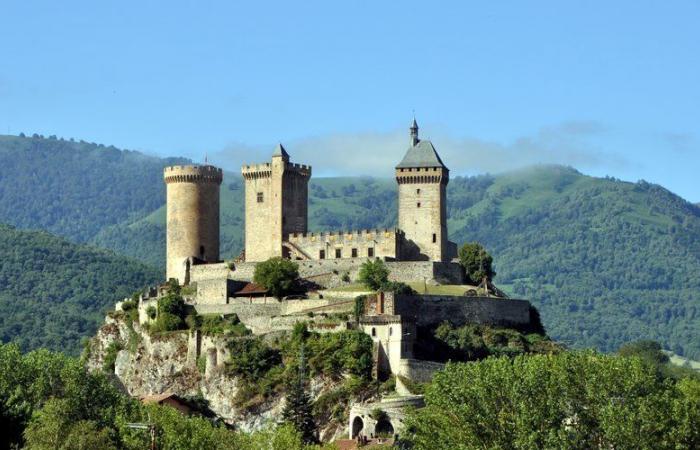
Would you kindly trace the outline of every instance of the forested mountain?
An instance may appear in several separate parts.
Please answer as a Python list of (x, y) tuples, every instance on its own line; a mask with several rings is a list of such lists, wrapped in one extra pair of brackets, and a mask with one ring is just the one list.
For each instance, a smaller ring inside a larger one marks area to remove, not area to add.
[(25, 229), (42, 229), (68, 238), (76, 242), (86, 242), (106, 226), (142, 217), (163, 205), (165, 188), (162, 182), (162, 168), (167, 165), (188, 162), (182, 158), (163, 159), (144, 155), (134, 151), (121, 151), (115, 147), (55, 138), (10, 136), (0, 135), (0, 223), (7, 223)]
[[(515, 295), (530, 298), (538, 307), (550, 335), (573, 346), (591, 346), (612, 351), (622, 343), (639, 338), (657, 339), (674, 352), (696, 359), (700, 358), (700, 259), (700, 208), (655, 185), (589, 177), (567, 167), (545, 166), (504, 174), (452, 178), (448, 187), (448, 216), (451, 238), (459, 243), (478, 239), (494, 254), (497, 272), (496, 283)], [(110, 198), (148, 195), (146, 213), (126, 213), (109, 224), (93, 209), (86, 209), (78, 220), (100, 224), (90, 242), (162, 267), (165, 249), (162, 166), (171, 162), (132, 154), (130, 159), (122, 155), (123, 165), (138, 165), (141, 157), (149, 163), (129, 171), (147, 171), (138, 187), (131, 185), (132, 177), (116, 178), (108, 195), (102, 201), (109, 204)], [(396, 188), (394, 180), (365, 178), (319, 178), (311, 180), (309, 213), (312, 230), (366, 228), (396, 225)], [(241, 251), (243, 226), (242, 182), (238, 174), (226, 173), (222, 189), (222, 254), (228, 259)], [(25, 215), (16, 201), (10, 207), (4, 195), (0, 200), (0, 211), (20, 210), (25, 227), (46, 228), (40, 209)], [(66, 166), (57, 189), (81, 184), (82, 170)], [(31, 181), (42, 186), (28, 193), (38, 202), (55, 180), (47, 180), (48, 175)], [(24, 138), (37, 147), (36, 165), (46, 158), (41, 142), (54, 145), (50, 140)], [(66, 198), (66, 210), (77, 206), (68, 195), (52, 193), (55, 208)], [(3, 164), (9, 153), (2, 146), (18, 138), (0, 140), (0, 157)], [(95, 158), (90, 170), (101, 172), (104, 158)], [(22, 155), (25, 166), (32, 167), (32, 150)], [(9, 183), (16, 174), (3, 170), (2, 183)], [(65, 150), (64, 165), (83, 164), (67, 157), (71, 151)], [(138, 207), (139, 201), (119, 200)], [(94, 148), (95, 153), (109, 150)], [(99, 199), (101, 190), (93, 193)]]
[(21, 231), (6, 225), (0, 225), (0, 341), (5, 342), (16, 340), (24, 350), (44, 347), (73, 354), (79, 353), (81, 339), (94, 333), (103, 321), (105, 312), (114, 306), (114, 302), (132, 294), (136, 290), (161, 279), (161, 273), (141, 263), (108, 251), (75, 244), (41, 231)]

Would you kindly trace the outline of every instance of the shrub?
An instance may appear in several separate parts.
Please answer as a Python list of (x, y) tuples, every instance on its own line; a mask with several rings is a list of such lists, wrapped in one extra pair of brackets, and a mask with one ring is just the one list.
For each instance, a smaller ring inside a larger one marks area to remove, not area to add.
[(389, 271), (383, 261), (377, 258), (374, 260), (369, 260), (363, 263), (360, 269), (358, 279), (366, 288), (373, 290), (377, 290), (381, 288), (381, 286), (388, 282)]
[(356, 322), (359, 322), (360, 317), (365, 314), (365, 305), (367, 297), (365, 296), (357, 296), (354, 301), (354, 307), (353, 314)]
[(264, 287), (274, 296), (278, 299), (291, 292), (298, 277), (298, 265), (289, 260), (279, 257), (274, 257), (262, 262), (256, 264), (253, 278), (254, 282)]
[(157, 310), (153, 305), (149, 305), (146, 311), (147, 316), (152, 320), (156, 318), (157, 314)]
[(135, 301), (131, 300), (127, 300), (127, 301), (122, 302), (121, 308), (124, 312), (128, 312), (129, 311), (137, 308), (137, 304)]
[(262, 339), (256, 337), (251, 339), (243, 339), (235, 341), (230, 344), (231, 356), (230, 362), (228, 368), (231, 373), (249, 380), (254, 380), (262, 378), (271, 369), (275, 366), (281, 363), (281, 356), (279, 352), (265, 344)]
[(491, 255), (476, 241), (471, 243), (466, 243), (460, 248), (458, 252), (460, 263), (465, 271), (466, 276), (471, 283), (477, 285), (482, 282), (484, 276), (490, 281), (496, 274), (492, 267), (493, 259)]
[(398, 295), (413, 295), (418, 294), (413, 288), (406, 284), (402, 282), (390, 281), (386, 281), (388, 282), (383, 283), (381, 287), (381, 291), (388, 291)]
[(123, 345), (118, 341), (112, 341), (108, 346), (106, 350), (104, 359), (103, 364), (103, 370), (110, 373), (114, 372), (116, 359), (118, 352), (123, 349)]

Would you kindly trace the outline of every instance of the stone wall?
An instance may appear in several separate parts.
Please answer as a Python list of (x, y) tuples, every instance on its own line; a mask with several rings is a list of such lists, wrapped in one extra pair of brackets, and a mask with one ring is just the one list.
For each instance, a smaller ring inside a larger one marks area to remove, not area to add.
[[(400, 246), (403, 239), (402, 233), (395, 229), (374, 229), (372, 230), (348, 231), (333, 231), (316, 233), (292, 234), (288, 235), (288, 241), (310, 259), (316, 260), (325, 259), (345, 259), (352, 258), (364, 260), (369, 257), (389, 258), (394, 259), (400, 254)], [(335, 253), (340, 251), (340, 257)]]
[(403, 359), (398, 362), (396, 374), (404, 377), (410, 380), (423, 383), (431, 381), (432, 377), (435, 372), (443, 369), (445, 365), (441, 363), (414, 359)]
[[(523, 300), (477, 297), (421, 295), (415, 296), (395, 296), (393, 303), (386, 302), (387, 314), (399, 315), (410, 320), (415, 320), (418, 326), (434, 326), (444, 321), (448, 321), (458, 326), (468, 323), (502, 326), (527, 326), (530, 322), (530, 302)], [(386, 293), (387, 298), (394, 294)], [(388, 308), (393, 307), (393, 312)]]
[(190, 268), (190, 283), (197, 283), (202, 280), (207, 280), (221, 278), (229, 278), (230, 271), (226, 263), (218, 263), (214, 264), (207, 264), (195, 265)]
[(237, 282), (231, 279), (225, 278), (202, 279), (196, 283), (197, 291), (197, 304), (226, 304), (229, 297), (233, 296), (235, 292), (243, 286), (243, 282)]

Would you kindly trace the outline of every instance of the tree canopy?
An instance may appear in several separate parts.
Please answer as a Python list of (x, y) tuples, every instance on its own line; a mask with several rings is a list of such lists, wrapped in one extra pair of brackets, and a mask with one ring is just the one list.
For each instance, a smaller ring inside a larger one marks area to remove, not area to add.
[(280, 298), (290, 293), (293, 289), (298, 278), (298, 264), (281, 257), (274, 257), (256, 264), (253, 278), (254, 282), (264, 287), (275, 297)]
[(451, 448), (460, 449), (505, 448), (517, 449), (570, 448), (661, 449), (696, 448), (700, 443), (700, 381), (686, 378), (676, 383), (660, 378), (654, 366), (638, 358), (623, 358), (588, 352), (565, 352), (554, 355), (532, 355), (509, 358), (491, 358), (475, 363), (449, 363), (444, 371), (436, 373), (426, 392), (426, 407), (415, 411), (406, 422), (411, 434), (409, 438), (415, 449)]
[(458, 249), (458, 254), (460, 262), (465, 271), (466, 276), (472, 285), (479, 285), (485, 277), (489, 282), (495, 275), (493, 268), (493, 258), (482, 245), (476, 242), (462, 244), (464, 245)]

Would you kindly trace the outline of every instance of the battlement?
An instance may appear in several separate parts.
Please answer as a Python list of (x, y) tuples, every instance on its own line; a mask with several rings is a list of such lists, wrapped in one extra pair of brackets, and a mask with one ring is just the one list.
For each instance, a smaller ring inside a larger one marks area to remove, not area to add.
[(441, 167), (427, 167), (405, 168), (396, 168), (396, 179), (398, 184), (425, 183), (447, 183), (449, 179), (449, 170)]
[(164, 168), (164, 177), (165, 183), (194, 183), (198, 182), (209, 183), (215, 183), (220, 184), (223, 179), (223, 173), (222, 169), (211, 165), (185, 165), (181, 166), (169, 166)]
[[(252, 179), (267, 178), (271, 176), (272, 172), (272, 163), (259, 163), (261, 164), (243, 165), (241, 169), (241, 173), (245, 179)], [(300, 176), (307, 177), (311, 177), (311, 173), (312, 169), (310, 165), (285, 162), (285, 172), (293, 172)]]
[(334, 237), (338, 239), (344, 239), (351, 240), (354, 238), (359, 238), (364, 237), (368, 239), (387, 236), (397, 235), (401, 235), (404, 233), (400, 230), (395, 228), (386, 228), (384, 229), (368, 229), (344, 231), (327, 231), (303, 233), (293, 233), (289, 235), (289, 241), (292, 242), (316, 238), (320, 239)]

